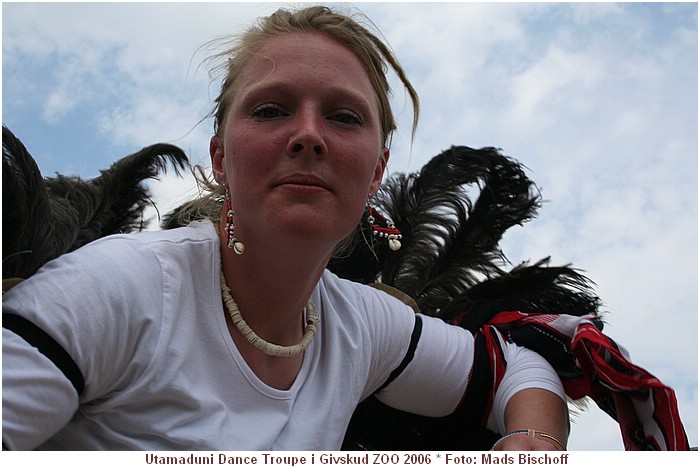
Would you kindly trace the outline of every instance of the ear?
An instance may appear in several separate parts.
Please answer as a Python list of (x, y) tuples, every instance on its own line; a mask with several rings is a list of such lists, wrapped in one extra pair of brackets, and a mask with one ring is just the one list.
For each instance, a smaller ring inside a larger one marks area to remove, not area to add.
[(224, 151), (222, 143), (218, 136), (213, 136), (210, 140), (210, 144), (209, 148), (212, 166), (212, 173), (216, 181), (221, 185), (226, 185), (226, 173), (223, 160), (224, 158)]
[(373, 178), (370, 187), (370, 193), (372, 196), (377, 193), (381, 184), (383, 177), (385, 171), (389, 160), (390, 152), (388, 148), (383, 148), (382, 153), (379, 158), (377, 164)]

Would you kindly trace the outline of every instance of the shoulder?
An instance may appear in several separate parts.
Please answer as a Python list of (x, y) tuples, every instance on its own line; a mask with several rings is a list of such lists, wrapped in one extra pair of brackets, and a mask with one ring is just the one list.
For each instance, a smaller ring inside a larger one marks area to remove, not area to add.
[(343, 299), (357, 305), (359, 309), (369, 309), (393, 310), (412, 314), (413, 310), (395, 294), (393, 294), (385, 288), (368, 285), (341, 278), (328, 270), (326, 270), (320, 279), (318, 288), (321, 292), (338, 299)]
[(122, 270), (130, 276), (139, 276), (139, 267), (146, 268), (150, 265), (163, 267), (163, 262), (183, 258), (188, 258), (193, 251), (205, 251), (214, 252), (218, 251), (218, 239), (214, 226), (209, 222), (197, 222), (185, 227), (170, 230), (152, 231), (146, 231), (135, 233), (110, 235), (94, 241), (70, 253), (64, 255), (46, 265), (54, 268), (77, 263), (84, 267), (106, 267), (114, 273), (118, 273)]
[(192, 223), (187, 226), (168, 230), (144, 231), (136, 233), (118, 234), (107, 236), (94, 241), (78, 250), (91, 249), (105, 249), (113, 247), (120, 244), (124, 245), (129, 244), (140, 245), (146, 248), (154, 249), (161, 248), (166, 248), (171, 245), (204, 244), (218, 244), (218, 239), (216, 230), (212, 223), (208, 221), (197, 221)]
[[(98, 388), (106, 388), (135, 367), (134, 355), (140, 352), (142, 369), (161, 342), (161, 337), (173, 330), (172, 324), (182, 325), (184, 319), (195, 320), (187, 306), (213, 303), (215, 274), (219, 267), (217, 235), (211, 223), (198, 225), (170, 231), (158, 231), (109, 236), (97, 240), (46, 264), (37, 273), (13, 288), (3, 298), (3, 312), (20, 316), (48, 334), (72, 357), (87, 378), (95, 377)], [(210, 288), (196, 288), (203, 283), (210, 283)]]
[(218, 241), (212, 223), (203, 224), (170, 231), (158, 231), (107, 236), (48, 262), (35, 274), (10, 290), (3, 298), (3, 309), (32, 310), (33, 314), (44, 317), (61, 310), (66, 314), (77, 314), (81, 309), (94, 316), (100, 313), (110, 315), (106, 308), (117, 307), (123, 312), (116, 315), (121, 317), (129, 305), (141, 304), (140, 309), (158, 309), (167, 283), (171, 290), (176, 289), (179, 283), (189, 278), (199, 278), (211, 276), (200, 273), (218, 268)]
[(416, 319), (414, 310), (395, 297), (383, 291), (371, 286), (340, 278), (329, 271), (325, 271), (320, 281), (316, 292), (319, 296), (318, 300), (324, 305), (324, 313), (332, 315), (345, 324), (357, 323), (377, 339), (382, 340), (388, 335), (395, 335), (401, 337), (410, 336)]

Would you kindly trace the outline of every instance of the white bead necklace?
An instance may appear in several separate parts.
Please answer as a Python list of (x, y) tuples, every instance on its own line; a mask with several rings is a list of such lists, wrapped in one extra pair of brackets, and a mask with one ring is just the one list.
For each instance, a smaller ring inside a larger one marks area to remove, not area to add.
[(306, 325), (305, 332), (301, 340), (298, 344), (287, 346), (279, 345), (265, 341), (254, 332), (243, 319), (237, 304), (231, 295), (230, 290), (226, 282), (223, 270), (220, 276), (223, 301), (228, 313), (237, 329), (241, 332), (249, 343), (266, 354), (272, 356), (290, 357), (300, 354), (306, 350), (315, 336), (317, 323), (319, 318), (316, 308), (310, 300), (306, 307)]

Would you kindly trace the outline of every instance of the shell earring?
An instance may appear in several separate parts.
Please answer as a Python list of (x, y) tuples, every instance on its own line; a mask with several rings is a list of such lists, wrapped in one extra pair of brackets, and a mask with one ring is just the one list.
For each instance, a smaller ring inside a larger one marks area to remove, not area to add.
[(226, 189), (225, 196), (226, 214), (226, 218), (225, 231), (228, 237), (227, 247), (234, 250), (235, 253), (239, 255), (243, 254), (245, 249), (245, 245), (241, 242), (236, 239), (234, 233), (234, 226), (233, 219), (234, 213), (232, 207), (230, 196), (228, 189)]
[[(372, 234), (380, 238), (385, 238), (388, 240), (389, 248), (393, 251), (398, 251), (401, 247), (400, 239), (402, 238), (401, 232), (394, 225), (393, 221), (382, 216), (368, 201), (367, 204), (368, 212), (367, 221), (372, 231)], [(386, 227), (377, 226), (375, 223), (379, 219)]]

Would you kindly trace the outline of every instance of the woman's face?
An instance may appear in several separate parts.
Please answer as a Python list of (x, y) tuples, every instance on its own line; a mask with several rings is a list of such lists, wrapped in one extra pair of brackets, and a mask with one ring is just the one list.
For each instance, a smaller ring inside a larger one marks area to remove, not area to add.
[(361, 63), (350, 50), (325, 36), (309, 33), (292, 33), (268, 41), (245, 65), (218, 137), (212, 139), (210, 149), (215, 179), (229, 188), (235, 216), (236, 237), (247, 244), (259, 237), (302, 239), (328, 243), (329, 249), (350, 233), (358, 222), (370, 193), (374, 194), (378, 188), (388, 159), (388, 150), (384, 148), (376, 94)]

